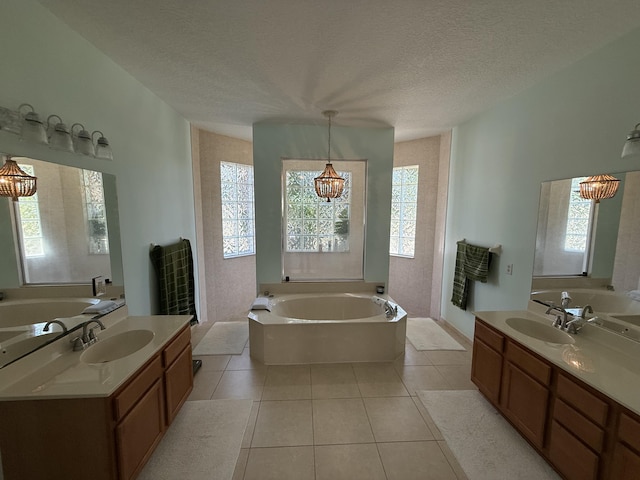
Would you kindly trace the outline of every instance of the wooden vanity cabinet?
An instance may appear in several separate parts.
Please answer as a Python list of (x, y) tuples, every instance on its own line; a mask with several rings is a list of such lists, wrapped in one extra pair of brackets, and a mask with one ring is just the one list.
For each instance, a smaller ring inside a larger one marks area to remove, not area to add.
[[(627, 410), (602, 393), (585, 384), (567, 372), (535, 354), (520, 344), (476, 318), (471, 379), (479, 389), (546, 460), (567, 480), (609, 479), (614, 480), (640, 480), (640, 417)], [(489, 349), (487, 338), (502, 338), (503, 347), (500, 352), (501, 366), (496, 366), (497, 342)], [(500, 372), (499, 401), (496, 401), (496, 375)]]
[(5, 480), (43, 479), (94, 480), (130, 480), (136, 478), (155, 449), (194, 386), (191, 359), (190, 330), (188, 324), (159, 352), (150, 359), (108, 398), (82, 398), (27, 400), (0, 402), (0, 442)]
[(475, 337), (473, 345), (473, 359), (471, 375), (471, 379), (478, 387), (481, 392), (495, 405), (499, 404), (502, 375), (504, 336), (480, 323), (476, 323)]
[(551, 368), (545, 363), (510, 340), (507, 340), (506, 348), (500, 405), (502, 412), (519, 430), (531, 443), (540, 448), (544, 446), (549, 398), (550, 396), (549, 387), (551, 380)]
[(620, 413), (616, 441), (614, 447), (612, 473), (612, 478), (619, 480), (638, 480), (640, 477), (640, 417), (629, 412), (625, 411)]

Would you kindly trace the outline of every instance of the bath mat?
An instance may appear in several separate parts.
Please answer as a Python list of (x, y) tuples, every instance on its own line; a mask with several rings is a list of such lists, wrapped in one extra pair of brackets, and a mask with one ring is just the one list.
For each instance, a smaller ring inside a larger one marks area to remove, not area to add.
[(406, 336), (414, 347), (418, 350), (467, 350), (455, 340), (440, 326), (436, 322), (430, 318), (407, 318)]
[(184, 405), (139, 476), (139, 480), (173, 480), (177, 479), (194, 480), (227, 480), (232, 478), (240, 451), (244, 433), (252, 407), (252, 400), (224, 399), (220, 400), (187, 401)]
[(417, 391), (418, 396), (442, 434), (447, 444), (470, 480), (495, 480), (506, 479), (533, 480), (560, 479), (551, 468), (497, 411), (475, 390), (449, 391)]
[(227, 322), (216, 322), (205, 335), (195, 348), (193, 352), (194, 355), (240, 354), (241, 355), (249, 337), (248, 324), (248, 319), (243, 321)]

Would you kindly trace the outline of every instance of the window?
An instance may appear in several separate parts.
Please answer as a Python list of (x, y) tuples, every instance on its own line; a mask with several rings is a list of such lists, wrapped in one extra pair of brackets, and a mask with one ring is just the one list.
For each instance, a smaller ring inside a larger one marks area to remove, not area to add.
[(419, 168), (418, 164), (413, 166), (399, 167), (393, 168), (392, 191), (391, 218), (390, 227), (390, 254), (393, 255), (413, 258), (415, 251), (415, 241), (417, 210)]
[(336, 172), (346, 180), (343, 192), (340, 197), (329, 202), (317, 196), (314, 187), (314, 179), (322, 172), (305, 170), (287, 170), (285, 174), (286, 191), (285, 196), (286, 252), (349, 252), (350, 195), (351, 173), (342, 171)]
[(564, 249), (570, 252), (586, 252), (591, 219), (592, 200), (581, 198), (579, 194), (579, 183), (587, 177), (578, 177), (572, 179), (568, 209)]
[(101, 172), (86, 170), (82, 170), (81, 173), (85, 214), (87, 220), (88, 236), (88, 245), (90, 254), (109, 254), (109, 245), (105, 202), (103, 181)]
[(223, 258), (230, 258), (255, 254), (254, 219), (253, 166), (228, 162), (221, 162), (220, 166), (223, 244)]
[[(42, 227), (37, 193), (32, 196), (19, 198), (18, 206), (24, 253), (24, 258), (31, 258), (44, 256), (44, 251)], [(20, 164), (19, 167), (31, 176), (35, 176), (33, 165), (26, 165)]]

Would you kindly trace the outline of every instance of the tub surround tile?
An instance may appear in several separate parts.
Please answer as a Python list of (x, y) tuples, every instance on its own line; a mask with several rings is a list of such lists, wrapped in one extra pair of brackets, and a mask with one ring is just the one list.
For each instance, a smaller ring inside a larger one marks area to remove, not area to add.
[(457, 476), (437, 442), (433, 441), (415, 442), (379, 443), (378, 448), (388, 480), (457, 480)]
[(314, 457), (314, 450), (312, 446), (298, 446), (296, 447), (258, 448), (252, 448), (250, 451), (244, 475), (244, 480), (315, 480), (315, 475), (314, 470), (315, 466)]
[(362, 399), (327, 399), (313, 400), (313, 428), (314, 444), (341, 444), (374, 442), (374, 438)]
[(386, 480), (384, 469), (377, 448), (375, 444), (351, 444), (347, 445), (315, 446), (315, 465), (316, 480)]
[(364, 398), (365, 406), (376, 442), (397, 442), (427, 440), (433, 440), (434, 436), (427, 426), (413, 401), (411, 397), (389, 397), (385, 398)]
[(295, 400), (291, 401), (265, 401), (261, 402), (257, 418), (251, 446), (256, 447), (296, 446), (313, 445), (312, 403), (308, 400)]

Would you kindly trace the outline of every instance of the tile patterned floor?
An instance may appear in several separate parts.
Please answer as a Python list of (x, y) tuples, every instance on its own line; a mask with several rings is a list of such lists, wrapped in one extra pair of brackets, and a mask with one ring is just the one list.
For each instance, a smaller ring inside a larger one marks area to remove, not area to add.
[[(448, 330), (468, 351), (418, 351), (407, 341), (405, 354), (393, 363), (266, 366), (251, 359), (248, 347), (239, 355), (202, 356), (203, 366), (194, 379), (194, 388), (188, 400), (232, 398), (251, 398), (253, 406), (232, 480), (274, 479), (317, 480), (381, 480), (442, 479), (461, 480), (467, 478), (426, 410), (416, 396), (417, 390), (472, 389), (476, 387), (470, 382), (471, 344), (465, 337)], [(194, 346), (201, 339), (212, 324), (201, 324), (192, 329)]]

